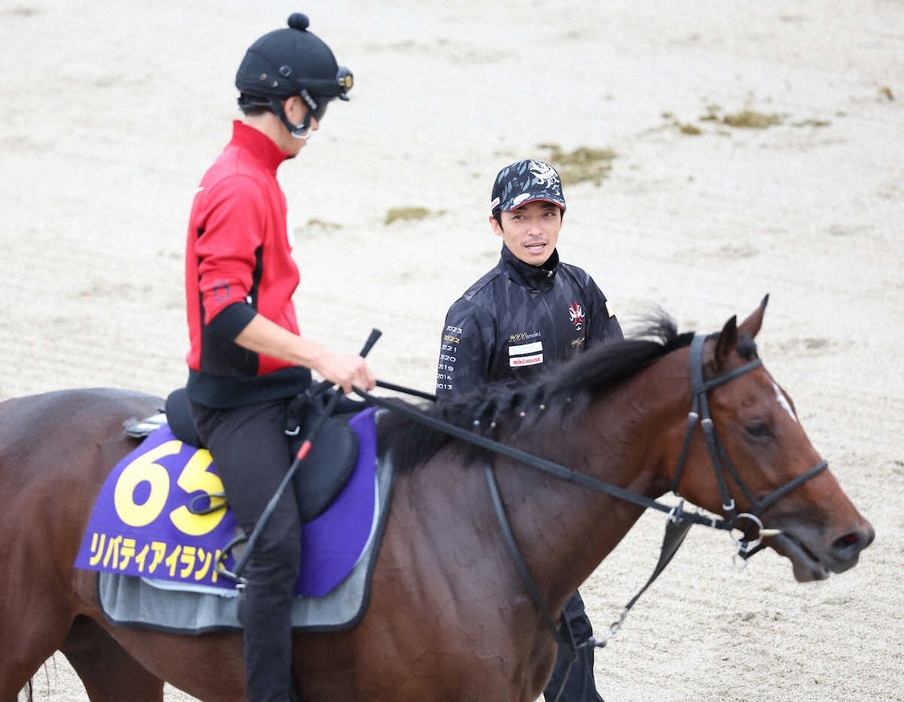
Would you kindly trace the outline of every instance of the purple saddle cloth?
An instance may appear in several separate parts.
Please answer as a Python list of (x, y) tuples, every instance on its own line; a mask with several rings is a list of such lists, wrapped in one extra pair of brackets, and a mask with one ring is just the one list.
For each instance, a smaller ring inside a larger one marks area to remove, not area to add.
[[(112, 469), (96, 500), (75, 566), (83, 569), (148, 578), (184, 584), (188, 590), (197, 587), (233, 590), (236, 583), (219, 575), (215, 568), (224, 547), (235, 535), (237, 526), (232, 510), (217, 510), (204, 516), (191, 513), (188, 506), (193, 497), (222, 491), (222, 485), (208, 451), (178, 441), (166, 425), (154, 431)], [(379, 516), (376, 475), (377, 459), (375, 409), (370, 408), (348, 420), (358, 437), (360, 455), (344, 489), (325, 512), (302, 527), (302, 561), (296, 593), (320, 598), (335, 589), (350, 573), (364, 551)], [(223, 560), (228, 571), (236, 566), (231, 554)]]

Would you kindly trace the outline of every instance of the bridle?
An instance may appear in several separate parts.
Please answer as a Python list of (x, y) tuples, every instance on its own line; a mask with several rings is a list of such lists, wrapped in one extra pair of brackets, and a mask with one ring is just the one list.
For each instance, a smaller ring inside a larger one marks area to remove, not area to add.
[[(738, 529), (742, 520), (752, 521), (757, 528), (756, 538), (749, 540), (743, 537), (736, 539), (739, 549), (739, 556), (745, 560), (764, 547), (760, 540), (765, 536), (777, 535), (778, 530), (764, 530), (760, 516), (780, 499), (827, 468), (829, 462), (822, 460), (808, 470), (762, 498), (757, 498), (747, 486), (728, 457), (717, 437), (709, 409), (708, 391), (762, 366), (762, 359), (758, 358), (730, 372), (707, 381), (703, 377), (703, 350), (706, 337), (701, 334), (695, 334), (690, 347), (690, 368), (693, 398), (683, 445), (672, 481), (671, 489), (674, 494), (680, 496), (678, 488), (685, 465), (688, 449), (694, 429), (699, 421), (714, 469), (721, 501), (721, 505), (731, 529)], [(726, 479), (727, 472), (750, 505), (749, 512), (738, 513)]]
[[(702, 525), (721, 530), (730, 531), (738, 528), (743, 520), (751, 520), (761, 528), (760, 516), (777, 501), (827, 468), (828, 463), (824, 460), (763, 498), (757, 498), (748, 488), (729, 459), (717, 437), (709, 409), (707, 392), (762, 366), (762, 360), (758, 358), (725, 374), (709, 380), (703, 379), (703, 351), (706, 335), (696, 333), (690, 345), (690, 369), (693, 398), (685, 435), (671, 487), (672, 492), (679, 497), (678, 487), (686, 462), (691, 439), (696, 425), (700, 423), (713, 465), (726, 519), (684, 510), (683, 504), (672, 506), (601, 480), (572, 470), (562, 465), (509, 446), (479, 434), (432, 417), (415, 408), (375, 396), (355, 387), (355, 392), (368, 403), (403, 415), (415, 422), (565, 480), (641, 506), (666, 513), (671, 520)], [(725, 470), (738, 486), (751, 506), (748, 512), (738, 513), (725, 476)], [(749, 557), (760, 544), (761, 531), (754, 540), (738, 540), (741, 551)], [(431, 399), (435, 397), (379, 381), (378, 386)], [(488, 480), (495, 485), (492, 466), (487, 464)], [(480, 420), (474, 420), (474, 430), (480, 429)], [(774, 529), (766, 535), (776, 535)]]
[[(760, 516), (780, 499), (826, 469), (828, 464), (825, 459), (763, 498), (757, 498), (748, 488), (729, 459), (716, 434), (707, 397), (709, 391), (762, 366), (762, 360), (758, 358), (723, 375), (707, 380), (703, 379), (703, 353), (706, 335), (695, 333), (690, 346), (690, 372), (693, 398), (685, 435), (671, 487), (673, 493), (680, 497), (678, 489), (695, 427), (700, 424), (715, 473), (725, 519), (684, 510), (684, 500), (672, 506), (590, 476), (576, 472), (558, 463), (534, 456), (481, 435), (431, 417), (416, 409), (375, 396), (355, 388), (355, 392), (367, 402), (402, 414), (413, 421), (568, 481), (638, 505), (667, 513), (669, 518), (659, 560), (650, 579), (628, 603), (603, 640), (590, 639), (585, 645), (601, 647), (617, 632), (630, 609), (669, 563), (683, 541), (690, 526), (697, 524), (731, 532), (740, 558), (745, 560), (763, 548), (762, 538), (778, 535), (781, 531), (764, 529)], [(570, 661), (576, 659), (576, 647), (570, 634), (564, 638), (547, 607), (518, 545), (507, 517), (491, 462), (486, 463), (485, 472), (496, 514), (509, 549), (528, 591), (555, 639)], [(749, 511), (738, 513), (725, 475), (727, 471), (750, 505)], [(750, 539), (740, 527), (745, 520), (757, 526), (756, 534)], [(378, 382), (378, 386), (404, 392), (404, 388)], [(474, 421), (475, 430), (480, 427), (479, 421)]]

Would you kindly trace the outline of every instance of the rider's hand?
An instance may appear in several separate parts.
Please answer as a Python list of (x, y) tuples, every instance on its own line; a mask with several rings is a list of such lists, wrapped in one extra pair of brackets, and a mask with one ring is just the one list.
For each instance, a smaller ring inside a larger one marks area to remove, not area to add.
[(258, 313), (235, 338), (235, 343), (249, 350), (292, 362), (317, 371), (328, 381), (340, 385), (345, 393), (351, 392), (353, 386), (366, 391), (372, 390), (376, 385), (376, 381), (362, 356), (337, 354), (326, 349), (319, 344), (284, 329)]
[(376, 381), (364, 358), (358, 355), (346, 355), (327, 352), (316, 370), (327, 380), (341, 386), (344, 393), (351, 392), (353, 386), (366, 391), (373, 390), (376, 386)]

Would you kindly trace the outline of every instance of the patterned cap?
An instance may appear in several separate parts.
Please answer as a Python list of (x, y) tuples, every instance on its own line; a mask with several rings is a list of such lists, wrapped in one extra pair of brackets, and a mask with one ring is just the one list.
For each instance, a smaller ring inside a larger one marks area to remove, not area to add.
[(550, 202), (565, 210), (566, 206), (561, 186), (561, 181), (558, 173), (554, 167), (547, 163), (531, 159), (526, 159), (507, 166), (498, 173), (492, 190), (491, 212), (504, 211), (511, 211), (529, 202), (538, 200)]

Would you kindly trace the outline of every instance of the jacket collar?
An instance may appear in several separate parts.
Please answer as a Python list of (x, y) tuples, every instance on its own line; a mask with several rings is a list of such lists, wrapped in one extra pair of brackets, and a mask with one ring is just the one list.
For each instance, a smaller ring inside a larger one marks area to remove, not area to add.
[(503, 245), (501, 255), (500, 266), (513, 281), (522, 286), (534, 290), (545, 291), (552, 288), (559, 265), (559, 257), (556, 248), (549, 259), (540, 267), (530, 265), (520, 260), (511, 252), (507, 246)]
[(236, 119), (233, 123), (233, 134), (231, 144), (247, 150), (261, 163), (263, 167), (275, 174), (280, 164), (286, 160), (288, 155), (280, 149), (272, 139), (262, 132)]

